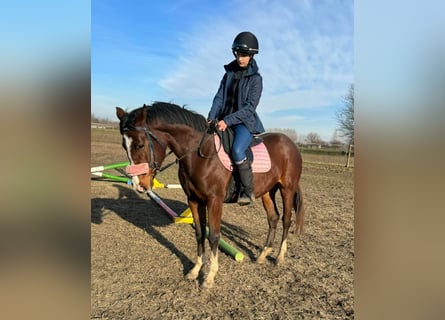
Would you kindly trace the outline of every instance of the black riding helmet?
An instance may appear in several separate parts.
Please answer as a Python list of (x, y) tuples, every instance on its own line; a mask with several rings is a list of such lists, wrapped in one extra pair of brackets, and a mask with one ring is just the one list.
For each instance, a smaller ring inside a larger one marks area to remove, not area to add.
[(236, 52), (239, 52), (251, 55), (257, 54), (259, 52), (259, 48), (258, 41), (256, 37), (253, 33), (249, 32), (240, 32), (236, 37), (233, 42), (232, 47), (232, 51), (235, 56), (236, 56)]

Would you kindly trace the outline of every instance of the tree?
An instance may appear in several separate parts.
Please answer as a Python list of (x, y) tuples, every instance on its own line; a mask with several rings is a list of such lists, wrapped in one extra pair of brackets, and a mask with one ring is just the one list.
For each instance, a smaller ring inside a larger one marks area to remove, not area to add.
[(349, 144), (354, 144), (354, 84), (351, 85), (347, 94), (343, 99), (343, 101), (345, 104), (343, 108), (337, 114), (337, 119), (340, 127), (339, 129), (343, 134)]
[(333, 134), (332, 138), (330, 142), (331, 145), (336, 146), (342, 145), (342, 142), (339, 136), (339, 130), (335, 130)]
[(319, 134), (318, 133), (310, 132), (306, 137), (306, 143), (311, 144), (322, 144), (323, 142)]

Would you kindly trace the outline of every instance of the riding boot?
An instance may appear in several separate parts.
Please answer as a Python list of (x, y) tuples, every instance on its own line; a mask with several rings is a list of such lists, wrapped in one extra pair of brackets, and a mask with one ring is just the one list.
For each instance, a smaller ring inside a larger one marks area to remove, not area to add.
[(251, 163), (249, 160), (245, 160), (245, 161), (237, 165), (240, 182), (240, 194), (237, 202), (240, 205), (247, 205), (254, 201), (253, 186), (253, 176), (251, 168)]

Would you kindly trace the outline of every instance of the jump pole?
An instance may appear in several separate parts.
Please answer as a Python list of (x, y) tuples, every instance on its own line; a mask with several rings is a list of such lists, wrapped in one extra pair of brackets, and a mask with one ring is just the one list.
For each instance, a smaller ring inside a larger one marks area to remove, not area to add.
[[(147, 193), (167, 214), (176, 223), (193, 223), (193, 219), (191, 216), (190, 208), (186, 209), (181, 215), (179, 215), (166, 205), (153, 191), (149, 190)], [(117, 176), (101, 172), (105, 170), (118, 168), (123, 167), (129, 165), (129, 162), (122, 162), (120, 163), (112, 164), (94, 167), (91, 168), (91, 174), (95, 176), (100, 177), (111, 179), (117, 181), (126, 183), (130, 185), (132, 180), (125, 177)], [(231, 256), (237, 261), (241, 262), (245, 256), (221, 238), (219, 241), (219, 248), (224, 251)], [(161, 184), (158, 180), (154, 179), (153, 188), (182, 188), (181, 184)], [(209, 231), (207, 226), (206, 229), (206, 236), (209, 237)]]
[(123, 162), (119, 163), (106, 165), (93, 167), (91, 169), (91, 173), (96, 172), (102, 171), (110, 169), (118, 168), (128, 166), (129, 164), (128, 160), (127, 162)]
[(182, 189), (182, 186), (179, 184), (166, 184), (160, 183), (155, 177), (153, 180), (153, 184), (152, 188), (161, 188), (178, 189)]
[[(131, 181), (130, 179), (113, 175), (104, 173), (102, 171), (106, 170), (119, 168), (124, 167), (129, 165), (130, 164), (127, 160), (127, 162), (122, 162), (114, 164), (110, 164), (101, 166), (91, 167), (91, 174), (96, 175), (94, 176), (102, 177), (122, 182), (126, 182)], [(183, 187), (179, 184), (166, 184), (160, 183), (157, 179), (153, 179), (153, 188), (163, 188), (178, 189)]]
[(169, 217), (173, 219), (178, 216), (175, 212), (164, 203), (152, 190), (148, 190), (147, 193), (150, 197), (152, 199), (166, 212)]
[(99, 177), (101, 177), (114, 180), (116, 181), (123, 182), (129, 184), (131, 184), (131, 179), (125, 177), (117, 176), (101, 172), (91, 172), (92, 175)]
[[(98, 170), (109, 169), (113, 169), (128, 165), (128, 162), (121, 163), (104, 166), (100, 166), (91, 168), (91, 173), (93, 176), (100, 177), (120, 182), (123, 182), (129, 185), (133, 184), (132, 183), (131, 179), (122, 176), (118, 176), (106, 173)], [(190, 208), (188, 208), (182, 213), (180, 215), (172, 216), (172, 212), (170, 208), (166, 206), (165, 208), (166, 212), (169, 212), (171, 217), (174, 221), (174, 223), (178, 223), (193, 224), (193, 219), (191, 213)], [(181, 184), (165, 184), (161, 183), (156, 179), (154, 179), (152, 189), (163, 188), (182, 188)], [(155, 201), (160, 198), (155, 195), (152, 197)], [(161, 206), (164, 204), (162, 202), (158, 204)]]
[[(243, 254), (234, 248), (229, 244), (221, 238), (220, 237), (219, 244), (219, 248), (223, 250), (224, 251), (235, 259), (235, 261), (241, 262), (243, 260), (244, 256)], [(209, 236), (209, 230), (207, 226), (206, 228), (206, 233), (207, 239)]]
[[(227, 242), (220, 238), (218, 245), (219, 245), (219, 248), (231, 256), (235, 259), (235, 261), (241, 262), (243, 260), (244, 256), (243, 254), (234, 248), (229, 244)], [(180, 217), (170, 208), (151, 190), (150, 189), (147, 193), (151, 199), (153, 199), (167, 214), (170, 218), (174, 219)], [(209, 230), (207, 226), (206, 229), (206, 236), (209, 237)]]

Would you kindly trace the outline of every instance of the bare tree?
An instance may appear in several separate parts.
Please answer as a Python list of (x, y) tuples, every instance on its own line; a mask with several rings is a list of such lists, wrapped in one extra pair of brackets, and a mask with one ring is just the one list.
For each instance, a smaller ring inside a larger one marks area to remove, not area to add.
[(339, 130), (335, 130), (333, 134), (332, 138), (330, 142), (331, 145), (336, 146), (342, 145), (342, 142), (339, 135)]
[(345, 104), (343, 108), (337, 114), (337, 119), (340, 126), (339, 130), (341, 131), (349, 144), (354, 144), (354, 84), (351, 84), (347, 95), (343, 99)]
[(312, 132), (311, 132), (306, 135), (306, 143), (311, 144), (322, 144), (323, 142), (323, 141), (318, 133)]

